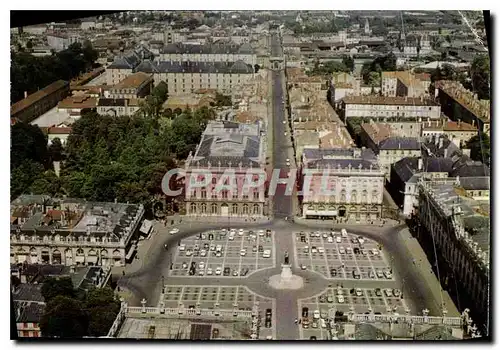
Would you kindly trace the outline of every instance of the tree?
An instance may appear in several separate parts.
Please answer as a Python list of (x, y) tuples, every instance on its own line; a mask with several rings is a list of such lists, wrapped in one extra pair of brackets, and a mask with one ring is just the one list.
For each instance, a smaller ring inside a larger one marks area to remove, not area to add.
[(108, 287), (104, 288), (90, 290), (87, 294), (85, 304), (89, 314), (89, 335), (97, 337), (106, 335), (111, 327), (120, 309), (120, 303), (116, 297), (113, 290)]
[(227, 96), (219, 93), (217, 91), (216, 96), (216, 98), (215, 105), (220, 107), (223, 106), (232, 106), (231, 96)]
[(98, 53), (93, 47), (90, 41), (86, 40), (83, 45), (82, 51), (84, 59), (86, 63), (86, 64), (89, 68), (93, 66), (94, 62), (99, 58)]
[(350, 56), (343, 56), (342, 62), (347, 69), (351, 72), (354, 71), (354, 67), (355, 67), (354, 63), (354, 59)]
[(257, 64), (255, 64), (254, 67), (254, 72), (257, 73), (258, 73), (259, 69), (260, 71), (260, 66)]
[(50, 146), (48, 148), (49, 158), (50, 156), (51, 161), (61, 161), (63, 158), (63, 147), (60, 139), (58, 138), (54, 138), (51, 142)]
[(47, 303), (44, 314), (41, 319), (40, 326), (41, 332), (44, 337), (73, 338), (80, 338), (88, 335), (88, 326), (89, 322), (87, 314), (83, 309), (81, 302), (69, 297), (60, 295), (55, 297)]
[(466, 148), (471, 150), (471, 159), (482, 162), (488, 166), (490, 166), (491, 149), (490, 140), (489, 136), (485, 133), (480, 132), (476, 135), (466, 142)]
[(368, 76), (368, 85), (369, 85), (373, 87), (378, 86), (380, 86), (381, 82), (380, 81), (380, 74), (376, 72), (370, 72)]
[(38, 195), (47, 195), (56, 196), (62, 194), (61, 182), (53, 170), (49, 170), (39, 177), (35, 179), (29, 188), (29, 192)]
[(477, 93), (479, 99), (490, 99), (490, 62), (489, 55), (485, 54), (476, 56), (473, 61), (471, 67), (471, 72), (472, 84), (475, 93)]
[(50, 277), (44, 280), (41, 290), (41, 293), (46, 303), (59, 296), (71, 298), (75, 296), (75, 292), (71, 278), (67, 277), (58, 278), (58, 279)]

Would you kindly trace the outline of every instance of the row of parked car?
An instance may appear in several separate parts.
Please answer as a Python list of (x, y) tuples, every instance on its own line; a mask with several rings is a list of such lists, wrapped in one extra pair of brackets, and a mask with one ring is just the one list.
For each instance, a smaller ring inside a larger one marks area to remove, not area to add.
[[(204, 262), (199, 262), (198, 264), (195, 262), (191, 262), (191, 264), (189, 267), (189, 275), (194, 276), (198, 270), (198, 276), (204, 276), (206, 271), (206, 275), (229, 276), (231, 275), (231, 267), (217, 267), (214, 269), (209, 267), (207, 268)], [(247, 275), (249, 271), (249, 267), (243, 267), (240, 272), (238, 269), (233, 269), (232, 274), (234, 276), (243, 276), (243, 277)], [(182, 266), (183, 270), (188, 268), (188, 264), (183, 261)]]

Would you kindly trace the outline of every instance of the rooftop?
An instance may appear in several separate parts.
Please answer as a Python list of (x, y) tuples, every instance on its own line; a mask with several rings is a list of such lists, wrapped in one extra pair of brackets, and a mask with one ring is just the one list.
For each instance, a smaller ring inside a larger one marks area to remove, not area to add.
[(117, 89), (138, 89), (146, 83), (153, 80), (152, 76), (148, 74), (142, 72), (138, 72), (131, 75), (130, 75), (121, 81), (112, 88)]
[(457, 122), (449, 120), (440, 120), (438, 121), (430, 121), (422, 123), (422, 129), (425, 131), (435, 131), (440, 130), (448, 132), (459, 132), (466, 131), (477, 132), (477, 127), (462, 121)]
[(36, 92), (17, 102), (11, 106), (11, 116), (12, 116), (20, 112), (49, 95), (65, 87), (69, 87), (69, 83), (67, 81), (59, 80), (51, 84)]
[(464, 88), (460, 83), (453, 81), (437, 81), (436, 84), (436, 88), (440, 89), (466, 109), (478, 118), (484, 122), (489, 123), (490, 119), (490, 100), (481, 100), (483, 101), (478, 100), (476, 96), (470, 91)]
[(357, 104), (380, 105), (397, 105), (420, 106), (439, 106), (438, 104), (430, 99), (419, 98), (405, 97), (374, 96), (347, 96), (343, 98), (344, 104)]
[(233, 62), (208, 62), (180, 61), (145, 61), (138, 66), (135, 70), (136, 72), (155, 73), (201, 73), (208, 74), (206, 73), (214, 74), (218, 73), (227, 74), (254, 74), (254, 67), (240, 60)]
[(169, 44), (162, 49), (161, 53), (166, 54), (241, 54), (254, 54), (254, 51), (251, 45), (247, 43), (239, 44), (232, 42), (227, 42), (219, 41), (215, 43), (209, 43), (202, 45), (187, 44), (179, 43), (175, 43)]
[(59, 235), (66, 236), (71, 235), (75, 237), (83, 236), (91, 233), (98, 236), (107, 236), (112, 240), (118, 240), (129, 237), (131, 233), (131, 227), (135, 221), (141, 219), (144, 211), (141, 205), (104, 202), (89, 202), (79, 199), (60, 199), (47, 197), (22, 195), (11, 203), (11, 234), (18, 233), (32, 235)]
[(79, 95), (81, 96), (71, 96), (66, 98), (60, 102), (59, 103), (57, 107), (60, 109), (74, 109), (95, 108), (97, 105), (97, 99), (89, 96), (83, 95)]

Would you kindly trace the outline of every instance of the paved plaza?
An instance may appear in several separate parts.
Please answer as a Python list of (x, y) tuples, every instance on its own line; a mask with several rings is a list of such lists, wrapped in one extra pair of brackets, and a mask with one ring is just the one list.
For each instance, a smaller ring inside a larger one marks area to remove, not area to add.
[[(245, 286), (203, 285), (188, 286), (178, 285), (166, 285), (165, 292), (163, 298), (164, 307), (169, 308), (175, 308), (179, 307), (195, 309), (201, 309), (240, 310), (251, 311), (254, 307), (258, 307), (261, 320), (260, 325), (259, 338), (264, 339), (270, 336), (276, 339), (275, 329), (276, 319), (276, 307), (274, 299), (260, 296), (252, 292)], [(265, 313), (269, 308), (272, 313), (272, 320), (270, 325), (265, 323)]]
[(274, 267), (276, 256), (273, 231), (267, 230), (251, 230), (237, 229), (233, 231), (220, 230), (204, 232), (181, 240), (178, 244), (169, 274), (170, 276), (213, 277), (245, 277), (256, 271)]
[(327, 231), (294, 232), (294, 251), (296, 264), (297, 268), (306, 269), (311, 269), (329, 279), (350, 280), (348, 279), (375, 280), (394, 280), (391, 271), (390, 262), (388, 262), (380, 246), (374, 241), (363, 237), (348, 233), (343, 236), (341, 232), (331, 230)]

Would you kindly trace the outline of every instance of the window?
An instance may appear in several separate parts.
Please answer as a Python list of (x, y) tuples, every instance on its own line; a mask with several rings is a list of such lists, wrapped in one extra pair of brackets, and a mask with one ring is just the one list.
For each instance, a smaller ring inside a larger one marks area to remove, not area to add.
[(249, 211), (248, 213), (249, 209), (247, 204), (244, 204), (243, 207), (243, 213), (244, 215), (248, 215)]
[(201, 197), (202, 199), (206, 199), (207, 197), (207, 195), (206, 188), (202, 188), (201, 191)]
[(227, 199), (228, 197), (228, 192), (227, 190), (223, 190), (221, 193), (223, 199)]
[(253, 210), (253, 214), (257, 214), (256, 215), (260, 214), (260, 210), (259, 205), (255, 204), (254, 203)]
[(218, 212), (218, 207), (216, 203), (212, 203), (211, 206), (211, 213), (213, 214), (217, 214)]
[(202, 214), (206, 214), (207, 210), (207, 206), (206, 203), (201, 203), (201, 212)]
[(253, 193), (253, 199), (255, 200), (259, 200), (259, 191), (257, 190), (256, 189)]
[(213, 185), (217, 184), (217, 179), (218, 178), (214, 177), (212, 179), (212, 184), (215, 184)]
[(236, 189), (232, 191), (232, 195), (233, 199), (237, 199), (238, 197), (238, 193), (237, 189)]
[(233, 215), (237, 215), (238, 213), (238, 206), (237, 204), (233, 204), (232, 207), (232, 213)]

